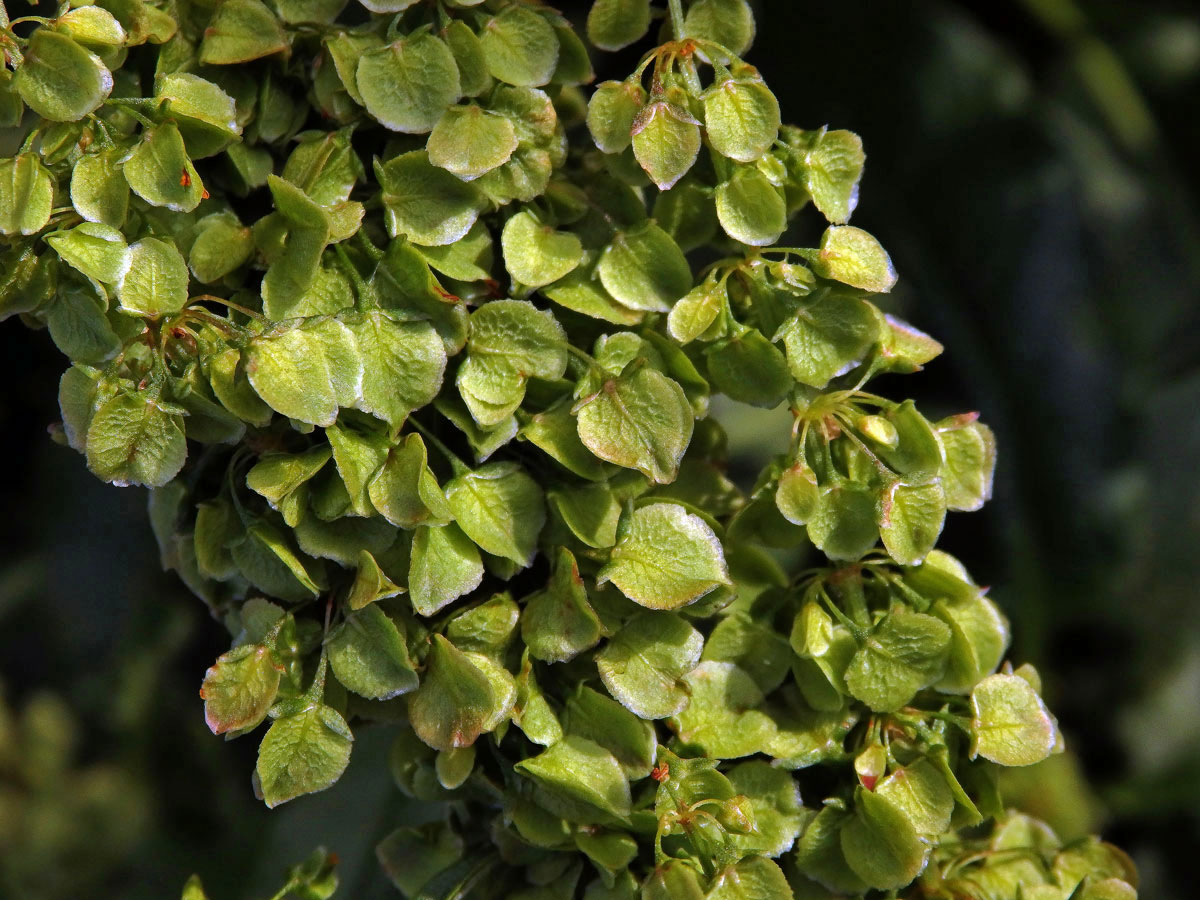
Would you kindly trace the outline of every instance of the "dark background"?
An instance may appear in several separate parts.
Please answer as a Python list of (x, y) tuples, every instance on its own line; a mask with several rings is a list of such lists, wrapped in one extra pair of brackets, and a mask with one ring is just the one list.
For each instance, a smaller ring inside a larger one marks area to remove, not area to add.
[[(782, 102), (785, 122), (856, 130), (864, 139), (869, 159), (855, 223), (877, 235), (891, 252), (902, 279), (887, 307), (938, 337), (949, 349), (923, 373), (879, 385), (880, 393), (914, 395), (930, 416), (976, 408), (998, 433), (1000, 456), (994, 501), (981, 513), (951, 516), (943, 540), (992, 591), (1014, 623), (1014, 658), (1038, 664), (1072, 752), (1046, 771), (1015, 777), (1009, 795), (1046, 814), (1066, 837), (1094, 827), (1133, 853), (1142, 870), (1144, 896), (1180, 900), (1194, 895), (1189, 864), (1200, 839), (1200, 633), (1194, 621), (1200, 558), (1200, 15), (1196, 4), (1158, 0), (996, 0), (989, 2), (757, 2), (761, 32), (750, 55)], [(321, 842), (340, 852), (345, 897), (396, 897), (373, 865), (372, 845), (395, 821), (398, 799), (386, 773), (387, 734), (362, 732), (347, 776), (331, 791), (270, 813), (251, 797), (254, 740), (225, 743), (206, 732), (196, 691), (204, 670), (228, 645), (225, 633), (172, 577), (160, 573), (141, 490), (108, 488), (89, 476), (80, 457), (48, 439), (63, 361), (48, 339), (11, 321), (0, 328), (0, 431), (9, 457), (0, 489), (0, 673), (8, 713), (0, 712), (0, 896), (22, 899), (175, 897), (189, 872), (200, 871), (214, 900), (268, 895), (284, 867)], [(769, 439), (764, 418), (728, 419), (745, 454)], [(598, 61), (601, 77), (624, 77), (623, 59)], [(573, 16), (587, 5), (561, 4)]]

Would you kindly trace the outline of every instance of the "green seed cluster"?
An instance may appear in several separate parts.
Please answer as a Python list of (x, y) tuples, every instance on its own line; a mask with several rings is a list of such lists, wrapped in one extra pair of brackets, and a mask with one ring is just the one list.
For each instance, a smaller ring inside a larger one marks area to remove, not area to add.
[[(874, 305), (897, 281), (888, 254), (870, 234), (850, 224), (865, 156), (855, 134), (782, 126), (777, 99), (745, 60), (755, 23), (745, 0), (673, 0), (661, 39), (628, 79), (595, 86), (588, 46), (561, 14), (532, 0), (172, 0), (100, 0), (1, 24), (0, 115), (16, 142), (0, 166), (0, 313), (46, 329), (72, 364), (61, 380), (62, 436), (105, 482), (148, 486), (161, 555), (234, 635), (202, 683), (211, 731), (236, 738), (271, 720), (261, 740), (254, 786), (270, 807), (331, 786), (347, 766), (357, 727), (379, 722), (396, 732), (391, 774), (437, 821), (391, 833), (378, 848), (383, 866), (406, 897), (777, 899), (868, 895), (1106, 900), (1134, 896), (1132, 869), (1118, 851), (1094, 840), (1063, 849), (1043, 826), (1003, 810), (994, 766), (1034, 764), (1062, 747), (1033, 669), (1004, 663), (1010, 633), (1003, 616), (958, 561), (934, 548), (948, 510), (975, 510), (990, 497), (995, 440), (972, 413), (931, 422), (914, 407), (863, 390), (877, 374), (915, 371), (942, 352), (937, 342)], [(725, 475), (726, 437), (707, 409), (715, 393), (741, 403), (793, 411), (792, 443), (744, 493)], [(586, 22), (591, 46), (612, 51), (641, 40), (660, 17), (647, 0), (596, 0)], [(320, 855), (292, 876), (312, 896), (327, 896), (336, 881)], [(776, 245), (791, 223), (825, 228), (815, 248)], [(785, 573), (771, 550), (808, 556), (809, 568)]]

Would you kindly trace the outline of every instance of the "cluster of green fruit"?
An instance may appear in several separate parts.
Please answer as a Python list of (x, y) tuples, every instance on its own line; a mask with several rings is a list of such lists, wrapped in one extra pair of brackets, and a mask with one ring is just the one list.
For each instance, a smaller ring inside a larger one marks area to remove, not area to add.
[[(919, 370), (942, 347), (869, 301), (896, 282), (889, 256), (870, 234), (850, 225), (864, 158), (856, 135), (781, 127), (777, 99), (742, 59), (755, 27), (745, 0), (673, 0), (662, 40), (628, 80), (580, 89), (594, 77), (587, 47), (562, 15), (528, 0), (274, 0), (101, 0), (0, 24), (7, 57), (0, 102), (16, 151), (0, 164), (1, 312), (45, 328), (72, 364), (61, 381), (62, 436), (106, 482), (151, 486), (151, 517), (164, 557), (234, 636), (201, 687), (210, 729), (233, 738), (272, 720), (260, 746), (254, 786), (270, 807), (332, 785), (345, 769), (358, 725), (377, 721), (394, 730), (393, 777), (438, 822), (394, 832), (378, 848), (385, 869), (410, 898), (856, 897), (874, 890), (949, 897), (986, 880), (990, 897), (1031, 896), (1028, 865), (1042, 873), (1037, 898), (1116, 898), (1134, 877), (1103, 844), (1055, 851), (1046, 832), (1007, 815), (995, 789), (994, 765), (1031, 765), (1062, 746), (1033, 669), (1004, 666), (1006, 621), (956, 560), (933, 549), (947, 509), (975, 510), (990, 496), (994, 439), (970, 414), (931, 423), (913, 408), (863, 391), (876, 374)], [(707, 413), (710, 395), (794, 412), (793, 445), (745, 495), (725, 474), (725, 432)], [(613, 50), (642, 38), (655, 18), (648, 0), (597, 0), (587, 22), (592, 45)], [(810, 202), (828, 223), (816, 248), (772, 246)], [(815, 566), (791, 577), (768, 552), (778, 546), (811, 553)], [(315, 897), (334, 889), (325, 859), (295, 878)], [(1022, 855), (1022, 866), (1000, 866), (999, 850)]]

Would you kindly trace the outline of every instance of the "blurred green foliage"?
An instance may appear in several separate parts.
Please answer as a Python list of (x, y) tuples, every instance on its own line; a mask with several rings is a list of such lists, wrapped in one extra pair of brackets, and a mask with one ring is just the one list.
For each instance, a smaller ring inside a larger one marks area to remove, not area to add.
[[(1184, 1), (1126, 0), (811, 4), (764, 0), (755, 58), (792, 119), (809, 128), (832, 122), (864, 135), (870, 150), (860, 222), (885, 241), (901, 274), (893, 309), (942, 340), (951, 351), (917, 378), (931, 416), (975, 402), (996, 431), (1001, 451), (994, 502), (947, 533), (945, 547), (990, 581), (1015, 626), (1015, 656), (1036, 662), (1074, 753), (1020, 774), (1006, 787), (1068, 838), (1096, 826), (1136, 857), (1146, 897), (1191, 897), (1184, 861), (1200, 836), (1200, 633), (1193, 621), (1200, 554), (1200, 251), (1200, 145), (1200, 12)], [(388, 738), (366, 732), (338, 789), (270, 813), (247, 790), (254, 746), (214, 742), (206, 732), (196, 691), (205, 667), (223, 648), (222, 634), (181, 587), (158, 571), (141, 490), (114, 491), (88, 475), (70, 451), (50, 442), (40, 428), (56, 419), (55, 385), (62, 363), (50, 343), (0, 329), (0, 422), (12, 458), (0, 525), (0, 667), (7, 693), (0, 731), (0, 895), (17, 899), (173, 896), (194, 868), (213, 899), (270, 895), (287, 865), (323, 842), (337, 852), (346, 897), (394, 897), (372, 858), (375, 840), (407, 817), (398, 795), (378, 784)], [(765, 454), (763, 421), (726, 419), (750, 474)], [(621, 73), (629, 63), (618, 54), (604, 63)]]

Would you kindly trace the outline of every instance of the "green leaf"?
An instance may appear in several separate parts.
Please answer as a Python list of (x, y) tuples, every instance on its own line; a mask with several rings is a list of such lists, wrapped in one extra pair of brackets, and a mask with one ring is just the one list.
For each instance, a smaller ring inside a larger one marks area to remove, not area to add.
[[(361, 361), (357, 357), (352, 343), (348, 343), (351, 360), (328, 343), (318, 322), (308, 326), (293, 327), (283, 326), (252, 340), (247, 352), (247, 374), (254, 389), (271, 408), (296, 420), (326, 427), (336, 421), (340, 395), (362, 378)], [(345, 326), (333, 320), (324, 320), (330, 334), (342, 336), (347, 343), (354, 339)]]
[(669, 334), (681, 344), (686, 344), (700, 337), (711, 327), (728, 303), (728, 296), (724, 283), (707, 280), (688, 292), (671, 308), (667, 321)]
[[(208, 897), (204, 890), (201, 880), (198, 874), (192, 874), (184, 886), (180, 900), (208, 900)], [(89, 9), (93, 7), (84, 7), (84, 9)]]
[(453, 395), (443, 394), (435, 403), (437, 410), (461, 431), (474, 451), (477, 463), (485, 461), (517, 435), (519, 428), (515, 415), (510, 415), (502, 419), (495, 426), (481, 427), (476, 421), (463, 403), (457, 402)]
[(405, 590), (393, 583), (379, 565), (371, 553), (364, 549), (359, 551), (355, 579), (346, 597), (347, 606), (352, 610), (360, 610), (380, 600), (396, 596)]
[(608, 154), (620, 153), (631, 145), (632, 129), (636, 118), (646, 101), (646, 92), (638, 83), (627, 81), (605, 81), (596, 87), (589, 99), (586, 122), (594, 142), (601, 151)]
[(147, 132), (123, 165), (124, 176), (133, 192), (153, 206), (163, 207), (178, 212), (191, 212), (199, 205), (205, 192), (201, 179), (190, 159), (176, 122), (168, 121)]
[(347, 31), (338, 31), (326, 36), (324, 43), (341, 85), (352, 100), (359, 105), (365, 105), (357, 86), (357, 67), (360, 59), (368, 52), (380, 49), (384, 44), (383, 36), (375, 32)]
[(839, 292), (822, 293), (812, 304), (802, 307), (780, 330), (792, 374), (799, 382), (821, 389), (833, 378), (850, 370), (863, 358), (877, 339), (879, 325), (870, 304), (856, 297)]
[(692, 288), (691, 269), (678, 246), (661, 228), (649, 221), (631, 230), (618, 233), (602, 254), (596, 271), (606, 290), (619, 302), (634, 309), (650, 311), (668, 311), (674, 303)]
[(648, 32), (651, 19), (650, 0), (594, 0), (588, 15), (586, 25), (588, 40), (597, 48), (607, 51), (617, 51), (641, 39)]
[(734, 865), (718, 872), (714, 877), (704, 900), (790, 900), (794, 895), (783, 872), (776, 863), (761, 856), (750, 856)]
[(735, 401), (772, 409), (781, 402), (794, 385), (784, 354), (755, 328), (739, 329), (729, 338), (717, 342), (705, 349), (706, 371), (714, 387)]
[(976, 511), (991, 498), (996, 456), (995, 436), (989, 427), (975, 420), (973, 416), (956, 416), (940, 421), (934, 426), (940, 441), (944, 463), (941, 469), (941, 480), (945, 490), (946, 504), (949, 509), (964, 511)]
[(203, 362), (205, 375), (209, 378), (214, 393), (224, 406), (244, 421), (262, 427), (271, 422), (272, 410), (254, 391), (246, 374), (242, 352), (232, 348), (208, 357)]
[(511, 120), (504, 116), (493, 114), (474, 104), (448, 108), (441, 117), (429, 137), (427, 148), (430, 162), (453, 173), (465, 181), (473, 180), (506, 163), (518, 146), (518, 140)]
[(408, 585), (410, 598), (417, 613), (429, 617), (454, 600), (478, 587), (483, 578), (483, 565), (476, 546), (457, 525), (452, 523), (444, 526), (420, 526), (414, 532)]
[[(419, 0), (364, 0), (360, 0), (363, 6), (373, 12), (382, 14), (403, 12), (417, 3)], [(461, 2), (456, 4), (459, 6), (467, 6), (472, 4), (468, 2)]]
[(446, 637), (459, 648), (483, 654), (493, 654), (503, 651), (510, 643), (515, 634), (521, 611), (508, 593), (499, 593), (483, 603), (469, 608), (457, 614), (448, 624), (445, 631)]
[(55, 23), (58, 28), (81, 44), (102, 49), (124, 45), (127, 39), (126, 33), (112, 13), (107, 10), (94, 6), (81, 6), (59, 16)]
[(148, 237), (140, 240), (129, 248), (128, 267), (117, 284), (117, 295), (123, 311), (152, 318), (181, 311), (188, 301), (189, 272), (182, 256), (172, 243)]
[(630, 788), (619, 762), (610, 752), (592, 741), (577, 735), (567, 735), (564, 739), (537, 755), (523, 760), (514, 766), (515, 771), (530, 779), (542, 789), (542, 804), (567, 819), (585, 824), (599, 824), (626, 818), (631, 810)]
[(457, 101), (462, 94), (458, 68), (453, 54), (445, 42), (429, 32), (417, 32), (378, 49), (363, 54), (358, 62), (355, 79), (363, 104), (371, 116), (390, 130), (410, 134), (423, 134), (431, 131), (449, 106)]
[(399, 427), (411, 412), (431, 402), (441, 388), (446, 362), (446, 354), (441, 338), (428, 322), (396, 322), (383, 311), (376, 310), (342, 317), (350, 331), (362, 358), (363, 374), (361, 397), (355, 408), (374, 414), (394, 427)]
[(806, 876), (832, 891), (842, 894), (860, 895), (867, 891), (867, 885), (849, 866), (842, 848), (841, 833), (846, 824), (851, 820), (851, 814), (831, 805), (823, 807), (807, 826), (797, 845), (796, 866)]
[[(294, 528), (296, 542), (304, 552), (316, 558), (333, 560), (343, 567), (352, 568), (360, 563), (363, 550), (383, 558), (396, 543), (396, 532), (382, 519), (357, 517), (349, 514), (348, 508), (332, 510), (331, 506), (344, 502), (346, 495), (344, 486), (336, 500), (328, 496), (330, 485), (342, 485), (335, 473), (327, 472), (309, 492), (312, 514), (304, 514)], [(402, 554), (408, 552), (407, 541), (403, 541)], [(380, 590), (392, 590), (380, 583)], [(321, 515), (334, 516), (327, 521)]]
[(98, 400), (101, 378), (100, 371), (84, 365), (75, 364), (66, 370), (60, 379), (58, 397), (64, 435), (70, 448), (82, 453), (86, 448), (86, 434)]
[(403, 636), (391, 618), (377, 605), (372, 604), (346, 617), (345, 621), (331, 632), (326, 641), (330, 667), (340, 683), (348, 689), (368, 699), (385, 700), (413, 691), (418, 687), (418, 676), (411, 663)]
[(783, 682), (789, 673), (793, 657), (792, 650), (787, 640), (773, 628), (752, 619), (744, 613), (735, 613), (721, 620), (711, 633), (705, 645), (701, 660), (734, 663), (751, 676), (764, 694), (771, 692)]
[(220, 656), (206, 672), (199, 694), (205, 702), (205, 722), (214, 734), (250, 731), (262, 722), (276, 697), (284, 668), (276, 660), (271, 650), (261, 644), (244, 644)]
[(740, 81), (729, 78), (713, 85), (705, 94), (703, 100), (705, 131), (714, 149), (723, 156), (744, 163), (751, 163), (761, 158), (772, 147), (778, 135), (781, 122), (779, 104), (773, 93), (760, 81)]
[(579, 685), (567, 701), (563, 716), (563, 728), (568, 735), (575, 735), (588, 739), (610, 751), (618, 761), (626, 777), (632, 781), (647, 777), (653, 768), (658, 744), (653, 726), (629, 711), (619, 703), (584, 685)]
[[(130, 190), (129, 185), (118, 162), (121, 151), (114, 149), (82, 156), (75, 164), (71, 172), (70, 189), (71, 201), (77, 212), (87, 221), (100, 223), (119, 228), (124, 222), (127, 212)], [(9, 181), (9, 177), (0, 175), (0, 192)], [(8, 208), (8, 204), (0, 193), (0, 208)], [(0, 163), (2, 168), (7, 163)]]
[(609, 692), (630, 711), (645, 719), (661, 719), (677, 714), (689, 702), (689, 691), (682, 678), (699, 663), (703, 642), (701, 634), (677, 614), (642, 611), (631, 618), (596, 655), (596, 663), (603, 681)]
[(694, 417), (686, 396), (679, 384), (649, 366), (641, 366), (631, 372), (605, 382), (597, 393), (583, 400), (577, 415), (578, 434), (584, 445), (597, 457), (625, 468), (636, 469), (662, 485), (673, 481), (692, 434)]
[[(905, 373), (920, 371), (923, 366), (941, 354), (944, 348), (938, 341), (906, 322), (888, 314), (882, 315), (880, 345), (878, 351), (878, 361), (884, 371), (893, 371)], [(951, 417), (947, 422), (954, 420), (969, 421), (961, 417)]]
[(942, 445), (932, 426), (920, 413), (910, 399), (885, 412), (885, 418), (896, 432), (896, 443), (894, 447), (881, 443), (876, 443), (875, 452), (892, 469), (910, 483), (918, 483), (931, 479), (940, 474), (943, 463)]
[(100, 364), (117, 355), (122, 345), (107, 316), (107, 301), (92, 283), (68, 282), (60, 286), (57, 293), (43, 310), (46, 322), (55, 345), (72, 361)]
[(694, 864), (689, 861), (670, 859), (656, 866), (643, 883), (640, 895), (641, 900), (704, 900), (705, 892), (701, 886), (703, 878)]
[(812, 136), (803, 154), (803, 182), (817, 208), (833, 224), (843, 224), (848, 221), (857, 204), (859, 182), (862, 175), (865, 158), (860, 137), (852, 132), (842, 130), (828, 131), (823, 129)]
[(297, 714), (277, 719), (266, 733), (260, 746), (256, 769), (266, 805), (272, 808), (302, 795), (323, 790), (335, 783), (348, 765), (353, 737), (343, 717), (335, 709), (320, 703), (314, 703)]
[(407, 241), (393, 241), (378, 264), (372, 284), (381, 306), (400, 315), (416, 313), (428, 318), (442, 338), (448, 353), (457, 353), (466, 342), (468, 317), (465, 305), (440, 287), (422, 253)]
[(639, 323), (645, 315), (640, 311), (630, 309), (615, 300), (597, 279), (594, 265), (596, 253), (585, 250), (580, 264), (564, 278), (542, 289), (541, 293), (561, 306), (586, 316), (615, 324), (630, 326)]
[(896, 284), (897, 276), (889, 255), (874, 237), (864, 230), (851, 226), (830, 226), (823, 235), (819, 252), (812, 261), (812, 270), (822, 277), (838, 281), (860, 289), (878, 293), (887, 292)]
[(728, 236), (742, 243), (754, 246), (766, 246), (776, 242), (787, 226), (786, 206), (781, 194), (758, 168), (751, 166), (738, 166), (731, 178), (718, 186), (715, 197), (718, 220)]
[(476, 752), (475, 746), (438, 752), (435, 767), (439, 783), (448, 790), (452, 790), (461, 786), (469, 777), (474, 768)]
[(230, 502), (219, 500), (198, 504), (194, 528), (193, 543), (197, 566), (201, 574), (214, 579), (226, 580), (239, 574), (238, 566), (229, 549), (231, 544), (242, 538), (242, 524)]
[(481, 43), (489, 73), (498, 80), (516, 86), (533, 87), (543, 85), (550, 81), (558, 64), (559, 45), (553, 29), (546, 18), (527, 7), (514, 5), (505, 9), (486, 23), (481, 39)]
[(790, 522), (797, 525), (805, 525), (813, 518), (817, 511), (821, 496), (815, 473), (804, 461), (799, 460), (780, 475), (775, 495), (775, 503), (781, 514)]
[(294, 601), (306, 600), (318, 595), (321, 589), (282, 532), (263, 520), (247, 528), (242, 538), (231, 545), (233, 557), (244, 577), (252, 584), (268, 595)]
[(792, 848), (803, 823), (803, 809), (797, 782), (788, 771), (760, 760), (741, 763), (729, 770), (728, 777), (735, 792), (750, 799), (756, 828), (749, 834), (732, 836), (735, 843), (744, 853), (758, 853), (774, 859)]
[(458, 68), (461, 89), (464, 96), (475, 97), (485, 92), (494, 82), (489, 74), (482, 45), (476, 33), (462, 20), (453, 20), (446, 26), (443, 37), (453, 54)]
[(572, 233), (559, 231), (540, 223), (533, 213), (527, 210), (510, 217), (502, 232), (501, 243), (506, 268), (515, 280), (530, 288), (542, 287), (560, 279), (576, 268), (582, 259), (582, 246), (579, 238)]
[(302, 23), (329, 24), (333, 22), (345, 7), (347, 0), (276, 0), (282, 20), (290, 24)]
[(35, 234), (48, 224), (53, 204), (54, 182), (48, 170), (34, 152), (20, 154), (12, 159), (0, 160), (0, 233), (7, 235), (21, 234), (26, 235)]
[(245, 144), (235, 143), (225, 150), (225, 156), (229, 162), (229, 169), (232, 180), (232, 189), (234, 193), (244, 195), (255, 189), (266, 185), (268, 176), (274, 171), (274, 160), (269, 151), (261, 147), (251, 147)]
[[(325, 446), (317, 446), (299, 454), (271, 453), (263, 455), (247, 473), (245, 482), (249, 488), (264, 497), (272, 507), (284, 514), (286, 521), (289, 517), (286, 511), (293, 505), (292, 500), (303, 485), (307, 484), (325, 465), (331, 457), (330, 449)], [(294, 521), (287, 522), (294, 527), (300, 516), (293, 516)]]
[(440, 246), (453, 243), (467, 234), (476, 221), (482, 202), (477, 189), (449, 172), (430, 163), (425, 151), (413, 151), (396, 157), (377, 167), (377, 176), (382, 188), (386, 222), (389, 233), (393, 238), (403, 234), (416, 244)]
[(698, 156), (701, 144), (699, 123), (684, 109), (663, 99), (648, 104), (639, 111), (631, 127), (631, 140), (635, 157), (641, 167), (660, 190), (669, 191), (691, 168)]
[(868, 885), (879, 890), (894, 890), (907, 886), (922, 871), (930, 848), (920, 837), (911, 821), (898, 807), (882, 796), (859, 788), (855, 791), (855, 813), (840, 831), (840, 844), (851, 870)]
[(1042, 761), (1052, 753), (1059, 740), (1057, 723), (1030, 683), (1017, 675), (995, 674), (984, 679), (975, 686), (971, 696), (973, 715), (971, 726), (972, 740), (972, 757), (978, 755), (1004, 766), (1026, 766)]
[(123, 235), (117, 229), (98, 223), (85, 222), (69, 230), (56, 232), (46, 235), (45, 240), (66, 263), (95, 281), (111, 284), (119, 282), (130, 266), (130, 252)]
[(878, 536), (876, 493), (870, 488), (846, 481), (821, 488), (817, 504), (807, 522), (808, 536), (815, 546), (833, 560), (857, 560), (875, 546)]
[(475, 471), (462, 473), (446, 484), (445, 495), (456, 520), (468, 537), (488, 553), (509, 559), (523, 566), (531, 565), (537, 546), (537, 539), (546, 520), (542, 489), (516, 462), (487, 463)]
[(565, 333), (551, 312), (537, 309), (527, 301), (497, 300), (485, 304), (473, 313), (470, 320), (469, 357), (458, 371), (457, 384), (474, 418), (485, 428), (497, 425), (515, 410), (523, 398), (527, 379), (533, 377), (551, 380), (559, 378), (565, 373), (567, 358)]
[(98, 108), (108, 97), (113, 87), (113, 76), (97, 56), (85, 49), (69, 37), (45, 27), (39, 27), (32, 34), (23, 50), (23, 59), (16, 70), (12, 85), (32, 111), (46, 119), (58, 122), (77, 121)]
[[(330, 239), (330, 219), (324, 210), (296, 186), (274, 175), (269, 175), (268, 184), (279, 215), (286, 224), (286, 241), (280, 254), (272, 260), (261, 286), (264, 313), (272, 320), (288, 319), (298, 315), (294, 305), (300, 305), (320, 270), (322, 253)], [(256, 226), (256, 233), (271, 219), (265, 219)]]
[(163, 408), (158, 397), (153, 391), (137, 393), (118, 393), (98, 408), (88, 428), (86, 450), (89, 469), (102, 480), (121, 486), (134, 485), (160, 487), (170, 481), (183, 466), (187, 453), (182, 417)]
[(955, 804), (954, 794), (942, 773), (927, 759), (921, 758), (910, 765), (897, 769), (877, 784), (874, 789), (875, 793), (889, 801), (906, 816), (918, 832), (931, 835), (940, 835), (949, 828)]
[(469, 657), (440, 635), (435, 634), (425, 661), (426, 668), (420, 687), (408, 698), (409, 721), (419, 738), (429, 746), (442, 751), (471, 746), (480, 735), (494, 729), (499, 723), (497, 719), (506, 715), (515, 696), (509, 699), (508, 710), (504, 709), (504, 698), (498, 695), (488, 674)]
[(586, 43), (571, 24), (564, 19), (556, 20), (548, 16), (559, 44), (559, 52), (552, 83), (556, 85), (571, 86), (578, 86), (591, 83), (596, 78)]
[(227, 65), (247, 62), (287, 50), (287, 41), (279, 21), (267, 6), (258, 0), (226, 0), (218, 6), (215, 14), (204, 31), (199, 50), (200, 63), (214, 65)]
[(241, 132), (234, 99), (213, 82), (189, 73), (172, 73), (161, 78), (156, 82), (155, 93), (156, 99), (168, 101), (170, 114), (178, 125), (189, 154), (193, 159), (214, 156), (238, 139)]
[(576, 488), (565, 488), (552, 491), (548, 497), (554, 510), (575, 537), (588, 546), (597, 549), (607, 549), (616, 543), (621, 507), (613, 491), (606, 484), (589, 484)]
[(845, 681), (850, 693), (877, 712), (893, 711), (908, 703), (918, 690), (937, 681), (944, 670), (951, 636), (949, 627), (939, 619), (896, 606), (866, 639), (864, 644), (855, 654), (845, 672)]
[[(629, 876), (627, 867), (638, 855), (638, 842), (631, 836), (622, 832), (607, 832), (595, 829), (576, 831), (575, 840), (577, 848), (613, 882), (620, 873)], [(591, 897), (590, 893), (584, 896)]]
[(683, 678), (691, 696), (688, 705), (674, 717), (675, 731), (681, 740), (703, 750), (705, 756), (720, 759), (739, 758), (763, 751), (773, 736), (774, 723), (770, 716), (756, 708), (764, 702), (764, 695), (752, 678), (733, 663), (708, 661), (702, 662)]
[(195, 238), (188, 253), (188, 267), (197, 280), (210, 284), (218, 282), (247, 262), (253, 254), (255, 247), (251, 230), (242, 224), (235, 214), (230, 211), (223, 211), (205, 217), (196, 224)]
[(879, 497), (879, 527), (884, 546), (893, 559), (902, 565), (917, 565), (932, 550), (941, 532), (946, 512), (945, 494), (940, 480), (921, 485), (909, 485), (896, 481), (884, 488)]
[(513, 721), (531, 741), (543, 746), (551, 746), (562, 738), (563, 732), (554, 711), (546, 699), (536, 679), (528, 652), (523, 655), (521, 671), (517, 679), (517, 698), (513, 713)]
[(336, 132), (311, 134), (299, 142), (288, 158), (281, 177), (298, 187), (317, 204), (324, 206), (335, 206), (348, 200), (355, 185), (364, 178), (363, 166), (352, 146), (350, 129), (343, 129)]
[(452, 513), (443, 493), (427, 463), (427, 451), (421, 436), (409, 433), (402, 443), (391, 447), (384, 463), (372, 477), (368, 489), (372, 504), (390, 523), (402, 528), (411, 529), (421, 524), (442, 525), (451, 520)]
[(521, 300), (494, 300), (478, 308), (470, 318), (470, 338), (468, 345), (471, 355), (487, 359), (487, 365), (516, 377), (553, 379), (562, 378), (566, 368), (566, 333), (551, 312), (540, 310), (529, 302)]
[(376, 854), (380, 864), (388, 876), (405, 897), (417, 897), (422, 888), (429, 880), (461, 859), (463, 855), (463, 839), (445, 823), (435, 823), (421, 828), (401, 827), (392, 832), (377, 845)]
[(574, 557), (567, 549), (559, 548), (552, 577), (546, 588), (525, 598), (521, 622), (521, 636), (532, 657), (548, 662), (565, 662), (597, 644), (603, 634), (599, 618), (591, 606)]
[(477, 221), (467, 235), (452, 244), (435, 247), (421, 247), (416, 249), (432, 268), (452, 279), (463, 281), (483, 281), (492, 277), (493, 255), (493, 242), (488, 227)]
[(622, 522), (617, 543), (611, 552), (610, 559), (597, 575), (597, 584), (611, 581), (629, 598), (650, 609), (675, 610), (694, 602), (720, 586), (731, 584), (721, 543), (705, 521), (674, 503), (654, 503), (636, 509)]
[(711, 189), (696, 179), (688, 178), (677, 184), (671, 191), (659, 193), (655, 198), (652, 213), (655, 220), (677, 243), (686, 253), (709, 244), (717, 234), (718, 224)]
[(353, 407), (362, 399), (363, 363), (353, 334), (340, 319), (317, 317), (305, 321), (299, 326), (315, 337), (328, 362), (331, 384), (340, 406)]
[(334, 424), (326, 428), (326, 436), (331, 447), (338, 474), (345, 486), (350, 514), (363, 517), (371, 517), (375, 512), (369, 496), (368, 483), (383, 464), (388, 452), (388, 435), (372, 430), (359, 430), (346, 425)]
[(1007, 622), (994, 603), (976, 593), (968, 599), (957, 599), (935, 603), (930, 612), (944, 621), (951, 628), (952, 636), (949, 658), (944, 676), (935, 686), (942, 692), (966, 693), (983, 678), (993, 672), (999, 664), (1009, 643), (1009, 630)]
[(747, 0), (695, 0), (689, 7), (685, 17), (682, 37), (699, 38), (716, 42), (738, 55), (744, 54), (749, 48), (755, 36), (755, 20)]

